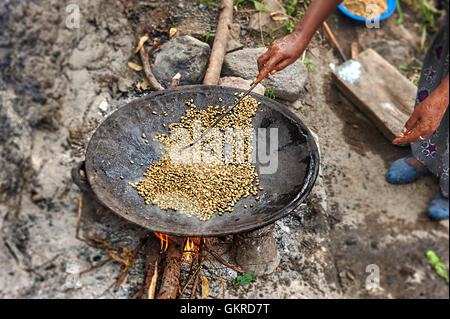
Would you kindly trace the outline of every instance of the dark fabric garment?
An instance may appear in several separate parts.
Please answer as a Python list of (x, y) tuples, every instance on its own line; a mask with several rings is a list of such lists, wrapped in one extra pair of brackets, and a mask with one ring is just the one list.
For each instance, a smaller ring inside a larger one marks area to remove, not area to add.
[[(449, 195), (449, 110), (447, 109), (439, 127), (433, 135), (429, 138), (420, 142), (411, 144), (412, 152), (415, 158), (421, 162), (434, 174), (440, 179), (441, 194), (447, 198)], [(449, 28), (448, 13), (440, 28), (434, 37), (425, 57), (419, 82), (416, 102), (416, 106), (429, 96), (440, 84), (448, 74), (449, 66)], [(447, 0), (443, 3), (448, 10), (449, 1)]]

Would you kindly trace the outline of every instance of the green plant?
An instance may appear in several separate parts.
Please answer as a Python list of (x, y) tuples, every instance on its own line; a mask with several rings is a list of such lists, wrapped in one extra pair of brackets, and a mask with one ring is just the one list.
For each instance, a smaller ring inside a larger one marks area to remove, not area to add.
[(297, 23), (294, 21), (289, 19), (289, 20), (284, 22), (285, 34), (291, 33), (294, 29)]
[(306, 66), (310, 72), (314, 72), (316, 71), (316, 67), (311, 59), (304, 59), (303, 62)]
[(285, 9), (287, 14), (290, 16), (294, 16), (294, 14), (296, 10), (296, 6), (298, 2), (298, 0), (289, 0), (287, 3), (283, 2), (282, 5)]
[(402, 24), (404, 20), (403, 11), (401, 7), (400, 0), (396, 0), (397, 4), (397, 8), (398, 18), (397, 22), (398, 24)]
[(426, 24), (423, 24), (419, 26), (420, 32), (421, 30), (421, 35), (420, 48), (423, 50), (425, 47), (425, 43), (427, 39), (428, 35), (427, 27)]
[(414, 66), (404, 65), (400, 65), (398, 68), (400, 72), (410, 80), (413, 84), (417, 86), (420, 78), (420, 74), (421, 72), (422, 66)]
[(263, 4), (262, 6), (260, 1), (253, 0), (253, 2), (255, 10), (261, 11), (262, 12), (266, 12), (268, 10), (267, 6)]
[(211, 35), (209, 31), (208, 31), (205, 36), (205, 42), (208, 43)]
[(198, 0), (198, 4), (199, 3), (207, 2), (205, 3), (210, 4), (214, 1), (212, 0)]
[(425, 22), (419, 26), (421, 33), (421, 49), (425, 49), (425, 44), (428, 38), (428, 34), (429, 32), (433, 33), (437, 31), (437, 21), (439, 16), (443, 15), (443, 11), (440, 11), (435, 8), (433, 4), (430, 0), (419, 0), (423, 17), (425, 18)]
[(268, 88), (265, 88), (264, 94), (267, 98), (268, 97), (272, 99), (275, 99), (275, 89), (272, 87), (270, 91), (269, 90)]
[(421, 67), (419, 66), (412, 66), (400, 65), (399, 68), (399, 70), (408, 72), (409, 71), (421, 71)]
[(246, 286), (257, 277), (253, 274), (245, 274), (243, 275), (239, 275), (232, 283), (234, 288), (236, 288), (240, 286)]
[(288, 0), (282, 2), (282, 6), (286, 11), (287, 19), (280, 20), (284, 29), (285, 34), (292, 32), (297, 24), (303, 17), (308, 7), (310, 2), (309, 0), (303, 1), (302, 0), (301, 5), (298, 0)]
[(441, 260), (439, 256), (438, 256), (434, 251), (430, 250), (425, 253), (429, 262), (432, 267), (440, 277), (444, 278), (447, 283), (449, 283), (449, 280), (448, 271), (445, 265)]
[(420, 0), (423, 16), (425, 17), (427, 25), (429, 26), (432, 31), (437, 31), (435, 15), (437, 12), (432, 3), (428, 0)]

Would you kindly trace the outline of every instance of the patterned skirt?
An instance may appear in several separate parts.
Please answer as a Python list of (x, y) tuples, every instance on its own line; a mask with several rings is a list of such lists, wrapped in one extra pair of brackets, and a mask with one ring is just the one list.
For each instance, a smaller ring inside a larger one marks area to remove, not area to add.
[[(438, 128), (431, 137), (420, 142), (411, 144), (412, 152), (415, 158), (424, 164), (428, 169), (440, 179), (440, 186), (442, 195), (448, 198), (449, 194), (449, 111), (448, 108)], [(421, 74), (418, 86), (418, 91), (416, 101), (416, 106), (428, 97), (440, 84), (448, 74), (449, 68), (449, 30), (448, 13), (439, 30), (435, 35), (425, 57)]]

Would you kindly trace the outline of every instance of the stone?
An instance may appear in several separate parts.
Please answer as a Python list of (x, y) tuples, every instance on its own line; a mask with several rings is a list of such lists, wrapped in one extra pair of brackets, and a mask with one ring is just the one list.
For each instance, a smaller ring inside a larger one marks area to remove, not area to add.
[(32, 146), (31, 137), (31, 132), (30, 128), (22, 118), (14, 109), (14, 104), (16, 100), (11, 92), (3, 91), (0, 94), (0, 183), (0, 199), (9, 196), (15, 195), (23, 185), (25, 177), (30, 174), (30, 158)]
[[(307, 77), (307, 70), (304, 64), (299, 59), (297, 61), (274, 75), (269, 77), (269, 79), (264, 79), (261, 83), (270, 90), (274, 87), (274, 93), (275, 97), (281, 99), (289, 101), (294, 101), (298, 99), (304, 91), (304, 87)], [(257, 60), (260, 55), (264, 53), (267, 50), (263, 48), (249, 48), (228, 53), (225, 57), (222, 69), (222, 76), (231, 76), (240, 77), (249, 80), (255, 79), (258, 74)]]
[[(219, 81), (218, 85), (219, 85), (238, 88), (242, 90), (248, 90), (250, 87), (252, 81), (250, 80), (246, 80), (242, 78), (238, 77), (223, 77), (219, 79)], [(265, 88), (262, 84), (258, 84), (253, 90), (252, 93), (256, 93), (262, 95), (264, 95)]]
[[(267, 33), (280, 26), (281, 25), (280, 21), (273, 20), (271, 16), (271, 12), (280, 12), (286, 14), (285, 10), (278, 0), (265, 0), (263, 4), (267, 9), (265, 12), (261, 12), (261, 23), (262, 31)], [(250, 19), (248, 28), (253, 31), (260, 32), (260, 28), (259, 17), (260, 15), (258, 11), (252, 15)]]
[(274, 224), (252, 231), (238, 234), (233, 237), (232, 250), (233, 258), (237, 265), (247, 273), (258, 275), (270, 274), (277, 268), (280, 262), (280, 258), (277, 246), (273, 234)]
[(229, 40), (227, 46), (227, 52), (235, 51), (236, 50), (241, 49), (244, 47), (242, 43), (240, 43), (240, 37), (241, 29), (240, 24), (235, 23), (231, 25), (230, 32)]
[(181, 75), (180, 85), (199, 84), (202, 82), (209, 62), (210, 48), (208, 44), (187, 35), (176, 37), (161, 46), (159, 51), (155, 53), (155, 59), (152, 65), (152, 70), (155, 76), (164, 87), (169, 87), (171, 79), (175, 74), (180, 73)]

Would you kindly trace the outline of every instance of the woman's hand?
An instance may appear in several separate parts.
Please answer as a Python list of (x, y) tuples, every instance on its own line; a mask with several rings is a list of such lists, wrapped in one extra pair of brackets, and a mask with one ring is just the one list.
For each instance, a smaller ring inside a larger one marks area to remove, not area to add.
[(294, 29), (292, 33), (273, 42), (268, 51), (258, 58), (258, 64), (259, 74), (253, 83), (258, 83), (263, 79), (274, 73), (283, 69), (294, 62), (303, 53), (317, 29), (337, 7), (343, 0), (316, 0), (311, 2), (304, 16)]
[(274, 41), (266, 52), (257, 59), (259, 73), (255, 81), (255, 82), (259, 82), (263, 79), (269, 77), (269, 74), (273, 75), (278, 71), (280, 71), (297, 60), (306, 48), (309, 41), (301, 41), (301, 35), (296, 33), (292, 33)]
[(418, 105), (405, 125), (400, 135), (395, 138), (392, 143), (395, 144), (399, 144), (417, 142), (429, 138), (436, 130), (439, 126), (449, 104), (449, 81), (448, 76), (433, 93)]

